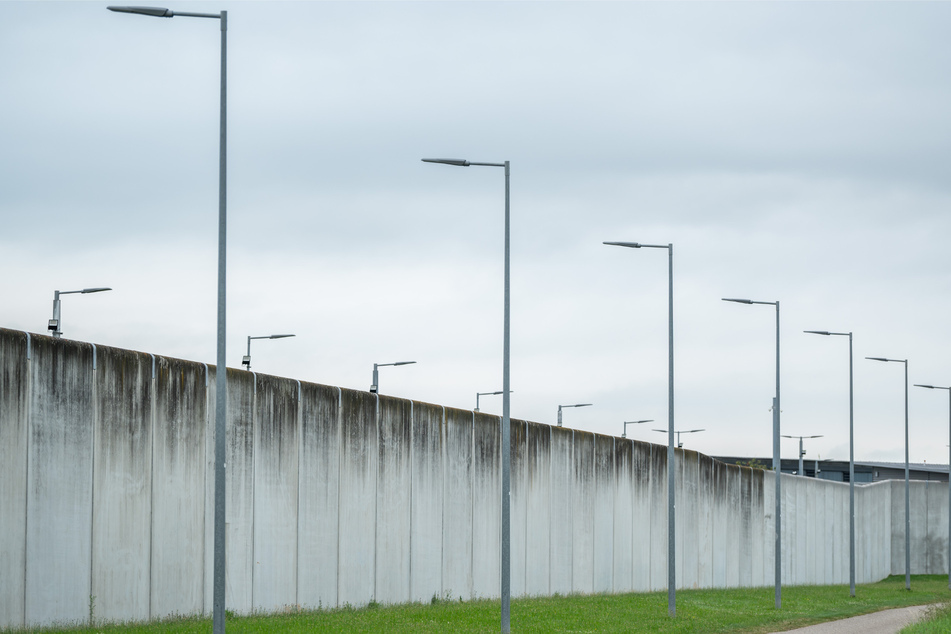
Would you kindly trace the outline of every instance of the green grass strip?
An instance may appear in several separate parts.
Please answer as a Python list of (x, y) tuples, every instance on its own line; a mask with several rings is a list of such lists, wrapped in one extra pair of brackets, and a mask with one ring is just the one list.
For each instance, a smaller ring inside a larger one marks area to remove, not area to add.
[[(677, 617), (667, 617), (667, 592), (612, 595), (563, 596), (512, 600), (511, 614), (512, 632), (624, 633), (700, 633), (739, 632), (759, 634), (785, 630), (889, 608), (951, 601), (947, 575), (913, 576), (911, 592), (904, 589), (904, 576), (894, 576), (877, 583), (857, 586), (856, 598), (849, 598), (848, 586), (800, 586), (783, 588), (783, 608), (774, 609), (774, 588), (703, 590), (683, 590), (677, 592)], [(324, 632), (385, 632), (392, 634), (495, 632), (500, 630), (499, 602), (491, 601), (434, 600), (430, 603), (307, 611), (298, 611), (291, 606), (284, 614), (229, 616), (227, 623), (228, 634), (276, 632), (309, 634)], [(16, 632), (72, 632), (80, 634), (182, 634), (211, 632), (210, 618), (182, 618), (144, 624), (112, 625), (66, 629), (20, 630)]]
[(947, 603), (936, 607), (929, 611), (925, 621), (903, 629), (901, 634), (946, 634), (951, 631), (951, 603)]

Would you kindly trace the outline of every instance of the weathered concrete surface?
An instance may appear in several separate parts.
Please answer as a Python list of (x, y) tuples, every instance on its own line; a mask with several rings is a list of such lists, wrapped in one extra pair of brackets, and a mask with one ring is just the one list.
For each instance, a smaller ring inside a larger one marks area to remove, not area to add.
[(376, 599), (376, 554), (377, 512), (378, 465), (380, 453), (378, 417), (380, 396), (343, 389), (342, 442), (340, 452), (339, 506), (338, 515), (340, 530), (338, 536), (339, 560), (338, 573), (338, 600), (339, 604), (360, 605)]
[[(436, 563), (441, 566), (441, 579), (432, 576), (432, 584), (428, 591), (415, 594), (413, 600), (429, 599), (441, 591), (450, 597), (468, 599), (473, 596), (473, 484), (474, 480), (473, 445), (474, 413), (466, 411), (440, 408), (433, 411), (432, 429), (445, 435), (445, 451), (439, 454), (434, 451), (418, 452), (417, 456), (438, 456), (442, 461), (433, 463), (430, 467), (434, 482), (443, 484), (441, 491), (424, 492), (414, 487), (414, 502), (420, 509), (435, 508), (441, 514), (430, 521), (433, 533), (431, 539), (441, 541), (441, 550), (425, 548), (429, 540), (420, 530), (413, 531), (415, 551), (433, 559), (433, 570), (437, 570)], [(413, 516), (419, 517), (422, 512), (416, 511)], [(441, 494), (441, 503), (434, 500)], [(441, 562), (436, 558), (442, 553)], [(445, 420), (441, 415), (445, 410)]]
[(474, 597), (490, 597), (499, 595), (501, 539), (500, 533), (501, 519), (501, 457), (500, 434), (501, 421), (496, 417), (476, 413), (474, 427), (473, 508), (472, 512), (473, 542), (472, 572)]
[(572, 518), (572, 468), (574, 431), (563, 427), (550, 427), (550, 511), (549, 538), (550, 560), (550, 593), (569, 594), (572, 590), (573, 535)]
[(100, 604), (95, 616), (107, 620), (127, 621), (136, 618), (150, 610), (150, 567), (140, 563), (150, 561), (151, 530), (153, 407), (151, 383), (153, 379), (150, 359), (124, 350), (96, 360), (102, 365), (102, 379), (96, 386), (97, 422), (94, 433), (94, 449), (93, 504), (92, 581), (91, 593)]
[[(96, 619), (138, 620), (211, 611), (215, 368), (201, 364), (0, 329), (0, 627), (88, 621), (92, 602)], [(501, 465), (499, 417), (228, 369), (227, 508), (227, 608), (239, 612), (430, 600), (433, 596), (470, 598), (499, 596)], [(512, 420), (512, 588), (515, 596), (663, 589), (667, 583), (667, 450), (664, 446)], [(771, 586), (773, 582), (775, 474), (717, 462), (696, 452), (677, 450), (675, 465), (677, 578), (679, 587)], [(787, 584), (848, 583), (848, 484), (783, 475), (783, 581)], [(867, 583), (904, 570), (904, 482), (885, 482), (856, 487), (857, 581)], [(947, 572), (947, 484), (913, 481), (913, 573)]]
[[(201, 612), (204, 605), (203, 590), (204, 559), (205, 479), (207, 470), (205, 460), (205, 427), (206, 407), (204, 374), (198, 364), (160, 358), (157, 363), (155, 419), (153, 423), (151, 515), (151, 618), (159, 618), (173, 614), (188, 614)], [(104, 350), (99, 357), (106, 357), (112, 351)], [(98, 376), (102, 374), (104, 366), (100, 365)]]
[(301, 458), (298, 520), (298, 604), (313, 606), (338, 606), (339, 534), (339, 487), (341, 390), (337, 388), (305, 383), (301, 385)]
[(551, 574), (550, 535), (551, 515), (551, 427), (527, 422), (526, 428), (525, 463), (526, 469), (523, 483), (525, 488), (526, 502), (525, 512), (526, 524), (524, 553), (526, 564), (525, 570), (524, 593), (531, 596), (546, 596), (550, 594)]
[[(88, 616), (92, 569), (91, 552), (92, 537), (94, 394), (93, 350), (91, 346), (45, 337), (33, 337), (29, 402), (28, 441), (26, 460), (26, 556), (24, 610), (26, 623), (67, 621)], [(23, 520), (23, 516), (3, 519), (17, 525)]]
[[(411, 523), (413, 539), (412, 544), (411, 565), (413, 573), (408, 590), (413, 601), (425, 601), (439, 595), (442, 589), (444, 567), (447, 563), (451, 570), (455, 572), (454, 562), (444, 562), (442, 557), (444, 540), (448, 538), (452, 545), (455, 538), (448, 535), (444, 529), (446, 492), (447, 483), (440, 477), (447, 465), (447, 460), (443, 421), (444, 411), (443, 407), (424, 404), (415, 404), (415, 416), (412, 429), (412, 482)], [(455, 473), (450, 491), (465, 500), (472, 483)], [(458, 449), (461, 442), (471, 446), (471, 421), (467, 437), (463, 439), (453, 436), (454, 446)], [(455, 552), (456, 557), (462, 555), (462, 563), (467, 569), (471, 562), (461, 553)], [(465, 503), (458, 509), (467, 516)], [(471, 452), (471, 448), (464, 450), (463, 457)], [(466, 532), (471, 537), (471, 528)]]
[(29, 396), (31, 392), (30, 364), (27, 360), (28, 342), (26, 333), (14, 333), (7, 331), (0, 339), (0, 580), (0, 627), (24, 624), (27, 517), (27, 482), (29, 446)]
[(265, 376), (256, 376), (254, 450), (253, 565), (252, 592), (254, 610), (275, 611), (285, 606), (298, 604), (297, 590), (298, 578), (297, 566), (298, 554), (300, 447), (300, 411), (297, 383)]

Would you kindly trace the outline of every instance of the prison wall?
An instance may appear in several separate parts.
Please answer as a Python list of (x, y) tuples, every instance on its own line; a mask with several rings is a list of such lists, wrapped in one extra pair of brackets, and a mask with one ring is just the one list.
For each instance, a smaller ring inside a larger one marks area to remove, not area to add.
[[(0, 328), (0, 627), (156, 619), (176, 614), (212, 613), (215, 366)], [(228, 368), (226, 607), (238, 613), (341, 606), (499, 596), (500, 571), (501, 422), (497, 416)], [(514, 419), (511, 426), (511, 580), (515, 597), (661, 590), (667, 585), (667, 446)], [(776, 473), (721, 463), (694, 451), (677, 449), (675, 468), (677, 584), (683, 588), (771, 586), (774, 578)], [(848, 484), (782, 475), (782, 578), (784, 584), (845, 584), (849, 581)], [(904, 570), (904, 482), (856, 486), (856, 580), (869, 583)], [(947, 483), (914, 482), (911, 488), (913, 573), (947, 573)]]

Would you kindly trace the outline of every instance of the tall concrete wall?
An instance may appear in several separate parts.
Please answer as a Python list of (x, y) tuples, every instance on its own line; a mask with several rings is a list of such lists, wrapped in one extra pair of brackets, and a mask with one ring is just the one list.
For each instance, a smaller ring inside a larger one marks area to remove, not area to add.
[[(212, 611), (214, 366), (0, 329), (0, 628), (96, 620), (141, 620)], [(227, 608), (236, 611), (427, 601), (434, 596), (471, 598), (498, 596), (500, 568), (500, 420), (495, 416), (228, 369)], [(512, 421), (512, 588), (515, 596), (661, 590), (667, 583), (667, 447), (517, 420)], [(676, 568), (679, 587), (765, 587), (773, 583), (775, 473), (723, 464), (693, 451), (676, 451)], [(783, 581), (787, 584), (848, 583), (848, 484), (783, 475)], [(867, 583), (904, 570), (904, 483), (885, 482), (856, 487), (857, 580)], [(911, 486), (913, 573), (947, 572), (947, 484), (915, 481)]]

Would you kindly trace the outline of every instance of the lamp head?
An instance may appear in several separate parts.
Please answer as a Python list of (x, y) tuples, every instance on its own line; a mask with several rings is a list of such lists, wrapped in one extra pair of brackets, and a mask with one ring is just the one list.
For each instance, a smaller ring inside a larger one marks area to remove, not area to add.
[(641, 248), (641, 243), (631, 242), (604, 241), (603, 244), (608, 245), (615, 246), (619, 246), (631, 248)]
[(420, 160), (424, 162), (443, 164), (458, 166), (464, 166), (468, 167), (471, 163), (467, 160), (459, 159), (445, 159), (425, 158)]
[(90, 288), (82, 289), (81, 293), (84, 294), (100, 292), (107, 291), (111, 291), (113, 288), (105, 287), (98, 287), (94, 288)]
[(174, 12), (166, 8), (154, 7), (130, 6), (107, 6), (108, 10), (115, 12), (138, 14), (156, 17), (163, 17), (170, 18), (174, 16)]
[(828, 331), (823, 331), (807, 330), (802, 332), (805, 332), (803, 333), (822, 335), (827, 336), (831, 336), (829, 335), (833, 334)]
[(886, 358), (876, 357), (866, 357), (866, 359), (871, 360), (886, 362), (890, 361), (890, 360)]
[(753, 304), (753, 300), (748, 299), (728, 298), (722, 298), (722, 301), (725, 301), (746, 304)]
[(268, 337), (270, 339), (274, 339), (287, 338), (297, 336), (294, 334), (275, 334)]

